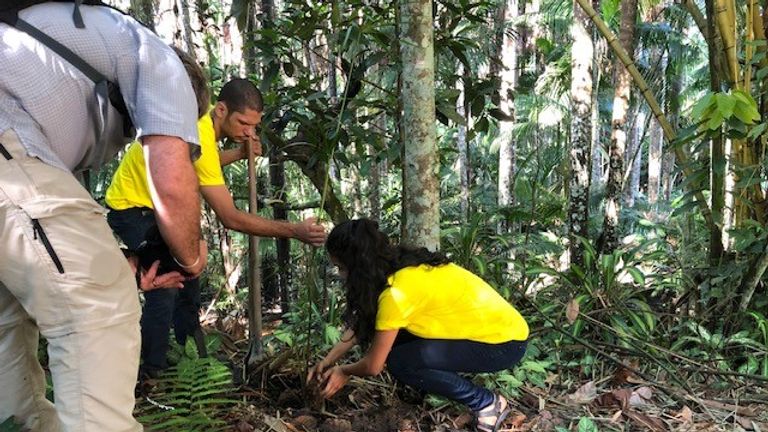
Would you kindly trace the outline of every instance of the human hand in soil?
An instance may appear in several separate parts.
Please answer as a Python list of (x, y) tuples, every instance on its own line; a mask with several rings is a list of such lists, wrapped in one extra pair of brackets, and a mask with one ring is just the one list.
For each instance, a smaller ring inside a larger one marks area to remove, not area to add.
[(324, 361), (322, 361), (317, 364), (309, 369), (307, 376), (306, 382), (311, 383), (315, 380), (319, 380), (323, 378), (323, 373), (330, 365)]
[(330, 398), (342, 388), (346, 385), (350, 378), (343, 370), (340, 366), (335, 366), (325, 371), (322, 375), (323, 380), (326, 384), (322, 392), (323, 397)]

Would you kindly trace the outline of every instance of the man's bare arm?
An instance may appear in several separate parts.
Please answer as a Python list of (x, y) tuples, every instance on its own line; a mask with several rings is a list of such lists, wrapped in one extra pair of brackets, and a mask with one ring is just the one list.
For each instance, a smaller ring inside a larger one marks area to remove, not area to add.
[(299, 223), (292, 223), (262, 218), (256, 215), (239, 210), (235, 205), (229, 191), (225, 185), (217, 186), (202, 186), (201, 190), (203, 197), (213, 210), (226, 228), (252, 235), (266, 237), (289, 238), (295, 238), (305, 243), (320, 246), (325, 240), (326, 235), (323, 227), (315, 223), (314, 219), (308, 219)]
[(205, 266), (206, 260), (200, 245), (200, 209), (198, 181), (190, 157), (188, 144), (180, 138), (170, 136), (150, 135), (142, 138), (148, 183), (159, 229), (174, 256), (187, 272), (193, 275), (199, 275)]

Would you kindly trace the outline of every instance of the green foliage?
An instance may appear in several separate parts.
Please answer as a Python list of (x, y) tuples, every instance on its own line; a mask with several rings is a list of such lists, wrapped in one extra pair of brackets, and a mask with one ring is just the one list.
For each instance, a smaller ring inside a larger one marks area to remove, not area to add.
[(745, 138), (751, 132), (751, 128), (761, 117), (758, 111), (756, 102), (749, 93), (739, 90), (734, 90), (728, 93), (709, 93), (699, 100), (693, 109), (691, 115), (700, 124), (699, 128), (707, 133), (718, 132), (725, 126), (725, 135), (733, 138)]
[(24, 432), (23, 426), (15, 422), (15, 419), (12, 417), (3, 421), (0, 425), (0, 432)]
[(221, 419), (226, 411), (240, 402), (230, 398), (233, 389), (231, 372), (227, 366), (214, 358), (192, 358), (183, 356), (177, 365), (167, 370), (158, 381), (157, 386), (154, 390), (150, 403), (138, 418), (149, 430), (164, 431), (206, 431), (225, 430), (227, 425)]
[[(595, 423), (591, 418), (585, 417), (581, 417), (577, 425), (577, 432), (599, 432), (599, 429)], [(556, 432), (567, 432), (570, 430), (561, 426), (556, 426), (555, 429)]]

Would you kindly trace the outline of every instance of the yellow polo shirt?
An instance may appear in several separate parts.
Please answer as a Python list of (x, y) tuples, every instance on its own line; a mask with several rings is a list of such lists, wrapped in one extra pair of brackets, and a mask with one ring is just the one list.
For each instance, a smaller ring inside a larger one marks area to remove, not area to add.
[[(134, 142), (129, 148), (120, 163), (105, 196), (106, 203), (111, 209), (122, 210), (138, 207), (144, 207), (153, 208), (148, 185), (142, 146), (139, 142)], [(193, 164), (201, 186), (216, 186), (225, 184), (221, 167), (213, 123), (210, 115), (205, 115), (198, 120), (198, 128), (201, 150), (201, 157)]]
[(429, 339), (460, 339), (494, 344), (512, 341), (526, 341), (529, 334), (528, 325), (520, 313), (495, 290), (478, 276), (454, 263), (433, 267), (425, 265), (404, 268), (391, 275), (388, 280), (389, 286), (379, 295), (376, 322), (376, 330), (404, 329), (417, 336)]

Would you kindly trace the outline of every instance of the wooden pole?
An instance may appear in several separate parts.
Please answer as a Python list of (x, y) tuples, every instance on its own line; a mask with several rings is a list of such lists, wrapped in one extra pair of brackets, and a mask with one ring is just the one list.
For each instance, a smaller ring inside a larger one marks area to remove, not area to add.
[[(248, 279), (249, 283), (248, 308), (249, 316), (249, 337), (250, 341), (248, 354), (245, 360), (246, 372), (252, 370), (257, 363), (263, 358), (263, 347), (261, 338), (262, 332), (262, 315), (260, 258), (259, 253), (259, 237), (250, 235), (249, 241)], [(257, 214), (257, 186), (255, 160), (252, 155), (252, 143), (249, 139), (245, 144), (248, 157), (248, 180), (249, 202), (249, 213)]]

